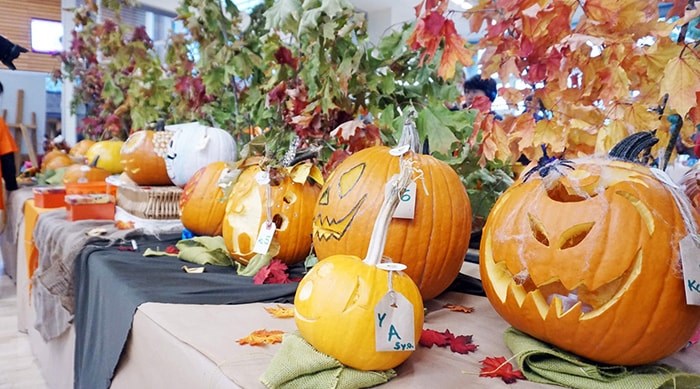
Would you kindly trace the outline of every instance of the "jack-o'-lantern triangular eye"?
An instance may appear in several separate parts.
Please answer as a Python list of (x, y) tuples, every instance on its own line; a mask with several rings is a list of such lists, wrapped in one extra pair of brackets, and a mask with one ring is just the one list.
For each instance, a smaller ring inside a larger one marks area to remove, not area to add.
[(339, 195), (341, 199), (348, 194), (354, 187), (357, 183), (361, 177), (365, 169), (366, 163), (362, 163), (355, 166), (342, 174), (339, 181)]
[(326, 188), (319, 198), (319, 204), (322, 205), (328, 205), (329, 201), (329, 188)]
[(528, 212), (528, 217), (530, 225), (531, 230), (535, 239), (545, 246), (549, 246), (550, 243), (548, 238), (544, 227), (542, 222), (536, 217)]
[(571, 227), (562, 233), (559, 240), (559, 249), (564, 250), (573, 247), (577, 245), (582, 242), (594, 226), (595, 222), (589, 222), (576, 225)]

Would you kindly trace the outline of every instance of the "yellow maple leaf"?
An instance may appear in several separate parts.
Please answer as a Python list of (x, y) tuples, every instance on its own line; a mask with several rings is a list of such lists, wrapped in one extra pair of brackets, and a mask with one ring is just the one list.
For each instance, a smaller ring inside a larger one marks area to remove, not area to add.
[(639, 58), (642, 64), (643, 68), (650, 80), (657, 80), (661, 78), (666, 67), (669, 61), (680, 54), (681, 46), (666, 37), (658, 38), (654, 45), (641, 49), (641, 54)]
[(563, 152), (566, 146), (566, 140), (568, 136), (568, 129), (553, 120), (541, 120), (536, 124), (535, 131), (535, 135), (532, 143), (536, 145), (544, 144), (549, 145), (552, 152), (556, 154)]
[(274, 317), (277, 318), (290, 318), (294, 317), (294, 307), (287, 307), (277, 304), (277, 307), (265, 307), (264, 309)]
[(696, 104), (696, 92), (700, 90), (700, 62), (694, 55), (687, 55), (682, 57), (675, 57), (669, 61), (665, 70), (664, 75), (660, 83), (660, 97), (667, 93), (669, 94), (669, 98), (667, 107), (674, 110), (683, 117)]
[(628, 127), (624, 121), (620, 120), (615, 120), (606, 126), (600, 129), (597, 135), (595, 150), (595, 153), (600, 154), (605, 154), (621, 140), (630, 134)]
[(284, 331), (278, 330), (267, 330), (264, 329), (260, 330), (256, 330), (252, 332), (247, 336), (236, 341), (241, 345), (246, 345), (257, 346), (269, 344), (273, 344), (282, 342)]

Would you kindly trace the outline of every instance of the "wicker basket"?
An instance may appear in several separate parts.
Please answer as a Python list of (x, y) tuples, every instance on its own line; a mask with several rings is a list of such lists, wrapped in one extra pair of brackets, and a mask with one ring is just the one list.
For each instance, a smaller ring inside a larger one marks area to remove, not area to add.
[(128, 185), (120, 185), (117, 190), (117, 205), (133, 215), (145, 219), (154, 219), (158, 220), (175, 219), (179, 219), (180, 215), (179, 202), (182, 191), (182, 189), (176, 186), (154, 187), (139, 187)]

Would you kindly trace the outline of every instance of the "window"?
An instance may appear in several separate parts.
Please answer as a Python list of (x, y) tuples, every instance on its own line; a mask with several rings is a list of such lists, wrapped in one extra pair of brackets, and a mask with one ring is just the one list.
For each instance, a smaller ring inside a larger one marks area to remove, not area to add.
[(40, 19), (31, 19), (30, 31), (31, 37), (31, 48), (33, 52), (43, 53), (47, 53), (51, 54), (63, 51), (62, 37), (63, 35), (63, 27), (60, 21), (55, 21)]

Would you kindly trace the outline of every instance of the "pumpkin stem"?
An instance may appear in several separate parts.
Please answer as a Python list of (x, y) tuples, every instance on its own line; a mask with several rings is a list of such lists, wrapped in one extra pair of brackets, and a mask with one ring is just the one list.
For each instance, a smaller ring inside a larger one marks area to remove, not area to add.
[(644, 150), (645, 154), (659, 141), (655, 136), (655, 130), (653, 131), (645, 131), (632, 134), (623, 139), (612, 148), (608, 154), (610, 157), (630, 162), (643, 163), (639, 158), (639, 154)]
[(403, 146), (408, 145), (413, 153), (418, 153), (420, 149), (420, 144), (419, 135), (414, 121), (415, 115), (415, 111), (410, 111), (406, 120), (404, 124), (400, 139), (397, 146)]
[(665, 170), (671, 157), (672, 153), (675, 148), (678, 141), (681, 129), (683, 125), (683, 120), (681, 116), (677, 114), (672, 114), (667, 117), (667, 120), (671, 123), (669, 131), (670, 137), (669, 142), (667, 146), (662, 160), (663, 164), (659, 166), (661, 170)]
[(388, 229), (394, 213), (400, 201), (400, 197), (411, 181), (412, 177), (412, 159), (400, 158), (400, 170), (399, 174), (392, 177), (391, 181), (391, 190), (386, 194), (374, 225), (366, 257), (365, 256), (364, 263), (374, 266), (380, 263), (384, 251)]
[(99, 160), (100, 156), (98, 154), (94, 159), (89, 165), (90, 167), (95, 168), (97, 167), (97, 164)]

